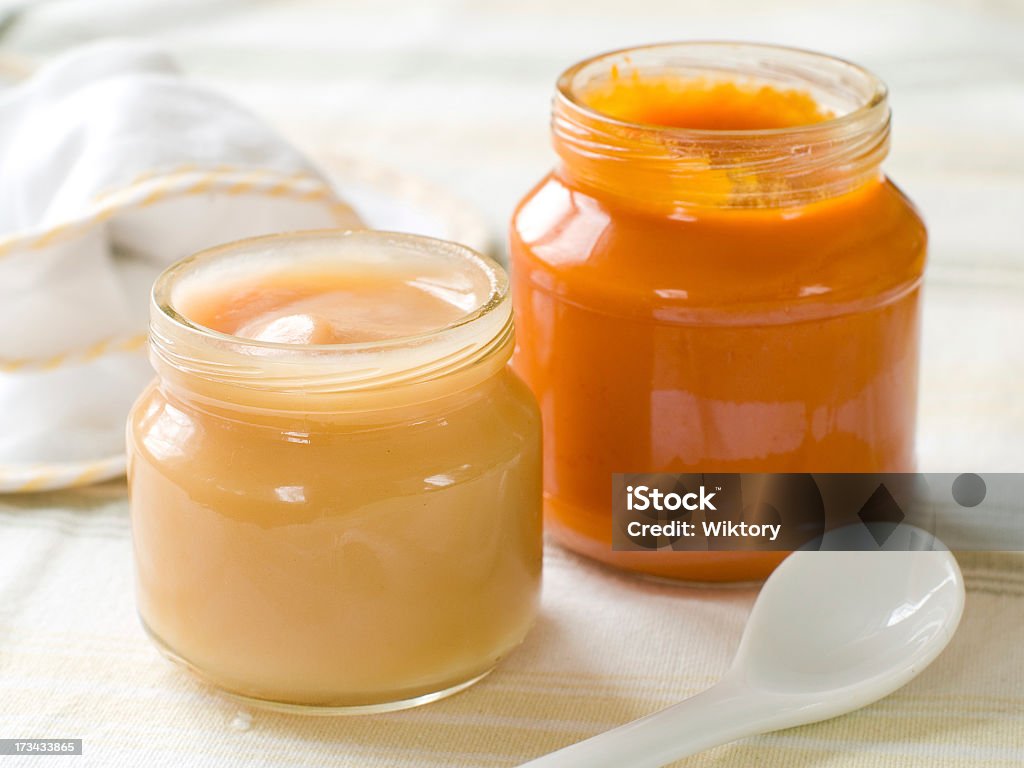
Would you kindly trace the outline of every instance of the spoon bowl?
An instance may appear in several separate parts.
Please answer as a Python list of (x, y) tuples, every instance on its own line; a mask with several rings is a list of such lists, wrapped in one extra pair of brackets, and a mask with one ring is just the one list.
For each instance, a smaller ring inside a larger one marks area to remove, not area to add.
[(669, 708), (525, 764), (525, 768), (659, 768), (669, 762), (739, 738), (828, 719), (861, 708), (897, 690), (919, 674), (945, 648), (959, 624), (964, 604), (964, 584), (955, 558), (947, 551), (834, 551), (824, 552), (798, 551), (789, 556), (766, 581), (753, 608), (731, 668), (716, 686)]
[(962, 578), (955, 560), (948, 552), (800, 552), (784, 561), (770, 579), (754, 605), (730, 673), (755, 688), (793, 695), (822, 696), (843, 706), (836, 714), (881, 698), (906, 684), (945, 648), (958, 624), (964, 601)]

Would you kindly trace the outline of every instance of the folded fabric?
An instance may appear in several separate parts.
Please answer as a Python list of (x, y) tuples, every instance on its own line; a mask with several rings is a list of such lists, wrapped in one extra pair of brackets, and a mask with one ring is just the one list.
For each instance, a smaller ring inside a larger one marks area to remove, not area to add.
[(306, 158), (253, 116), (220, 95), (182, 77), (168, 56), (144, 44), (122, 41), (97, 43), (62, 56), (23, 84), (0, 94), (0, 329), (0, 491), (35, 490), (90, 482), (122, 472), (124, 420), (132, 401), (152, 375), (143, 351), (149, 292), (154, 277), (171, 262), (203, 248), (244, 237), (308, 228), (360, 226), (359, 220)]

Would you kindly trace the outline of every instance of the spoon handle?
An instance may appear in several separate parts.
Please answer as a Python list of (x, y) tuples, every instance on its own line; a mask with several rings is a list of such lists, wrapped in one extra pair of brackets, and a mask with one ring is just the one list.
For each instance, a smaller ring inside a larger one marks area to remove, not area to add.
[(779, 714), (779, 701), (772, 696), (723, 681), (717, 685), (682, 702), (632, 722), (524, 764), (521, 768), (658, 768), (677, 759), (747, 736), (775, 729)]

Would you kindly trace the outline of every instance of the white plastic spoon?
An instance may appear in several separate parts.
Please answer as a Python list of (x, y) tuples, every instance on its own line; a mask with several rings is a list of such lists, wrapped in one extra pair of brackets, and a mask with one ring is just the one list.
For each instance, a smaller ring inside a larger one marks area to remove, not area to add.
[(676, 705), (525, 764), (522, 768), (658, 768), (672, 761), (744, 737), (824, 720), (861, 708), (897, 690), (921, 672), (946, 646), (958, 626), (964, 603), (963, 577), (950, 552), (800, 552), (790, 555), (767, 580), (753, 608), (732, 666), (717, 685)]

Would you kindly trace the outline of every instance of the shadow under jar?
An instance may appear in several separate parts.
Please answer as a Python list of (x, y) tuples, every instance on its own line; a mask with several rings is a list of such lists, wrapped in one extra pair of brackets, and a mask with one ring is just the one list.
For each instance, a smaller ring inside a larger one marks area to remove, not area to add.
[(763, 579), (786, 553), (742, 552), (623, 552), (611, 550), (611, 474), (627, 472), (893, 472), (913, 470), (919, 334), (919, 289), (925, 261), (926, 230), (914, 208), (880, 170), (888, 147), (890, 115), (884, 84), (854, 64), (811, 52), (769, 46), (721, 43), (679, 43), (614, 52), (582, 62), (560, 76), (553, 104), (552, 132), (559, 163), (521, 202), (511, 221), (510, 246), (519, 342), (512, 363), (537, 395), (545, 427), (545, 521), (562, 544), (596, 559), (631, 570), (674, 579), (726, 581)]
[(385, 711), (425, 703), (477, 681), (524, 639), (536, 613), (541, 571), (540, 422), (533, 396), (507, 365), (513, 345), (513, 321), (505, 274), (497, 264), (461, 246), (420, 237), (374, 232), (321, 232), (251, 239), (198, 254), (167, 269), (153, 288), (150, 353), (158, 378), (138, 400), (128, 420), (129, 476), (139, 616), (163, 651), (223, 690), (268, 706), (335, 712)]

